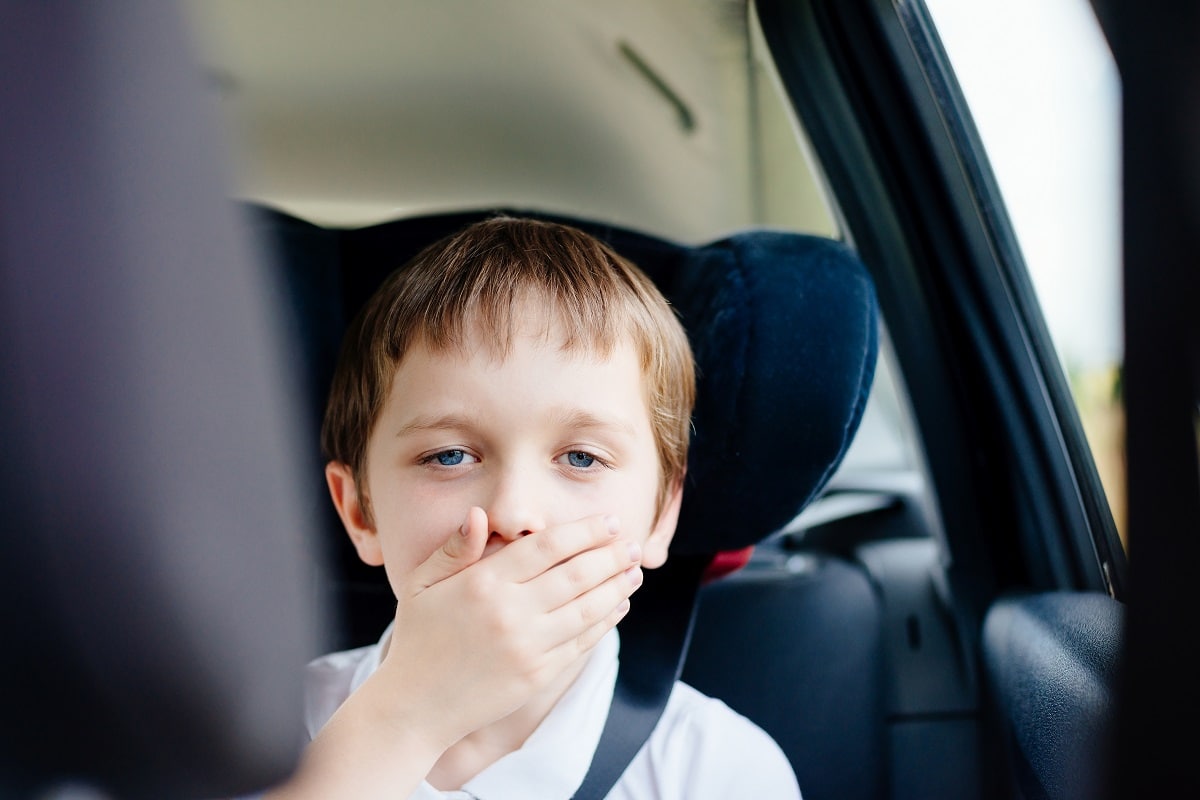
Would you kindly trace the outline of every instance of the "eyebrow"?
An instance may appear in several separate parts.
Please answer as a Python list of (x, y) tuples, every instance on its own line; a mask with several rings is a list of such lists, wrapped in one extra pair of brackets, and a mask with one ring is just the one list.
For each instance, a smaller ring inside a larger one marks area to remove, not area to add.
[[(555, 423), (562, 427), (574, 430), (592, 430), (596, 429), (615, 432), (630, 437), (636, 437), (637, 431), (630, 422), (614, 417), (604, 417), (582, 409), (570, 409), (555, 413), (554, 418)], [(480, 427), (475, 419), (463, 414), (452, 413), (444, 415), (420, 415), (398, 429), (396, 434), (397, 438), (421, 432), (455, 430), (472, 430)]]
[(416, 433), (431, 431), (458, 430), (473, 429), (477, 427), (476, 421), (466, 415), (458, 414), (449, 414), (440, 416), (428, 415), (418, 416), (400, 428), (396, 434), (397, 438)]
[(597, 415), (583, 409), (573, 409), (562, 412), (556, 420), (561, 426), (575, 430), (597, 429), (616, 432), (631, 437), (636, 437), (637, 432), (634, 426), (627, 421), (616, 417), (606, 417)]

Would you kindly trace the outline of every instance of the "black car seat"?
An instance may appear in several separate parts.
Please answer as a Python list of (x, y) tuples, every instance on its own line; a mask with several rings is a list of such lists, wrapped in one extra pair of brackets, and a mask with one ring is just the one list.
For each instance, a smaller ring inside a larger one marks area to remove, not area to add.
[(703, 587), (682, 679), (707, 694), (720, 698), (767, 730), (788, 756), (806, 800), (878, 800), (887, 796), (884, 622), (880, 598), (862, 566), (831, 554), (789, 552), (763, 547), (743, 570)]
[(297, 392), (272, 315), (278, 295), (228, 194), (215, 107), (209, 106), (178, 7), (168, 3), (92, 4), (53, 1), (0, 4), (0, 205), (0, 437), (3, 444), (4, 531), (0, 539), (0, 710), (0, 798), (43, 797), (51, 784), (69, 780), (93, 784), (123, 798), (210, 797), (281, 778), (299, 753), (301, 673), (294, 666), (312, 655), (322, 637), (307, 566), (314, 527), (302, 510), (300, 476), (320, 467), (297, 445), (308, 432), (294, 411)]
[[(743, 563), (755, 544), (787, 523), (825, 486), (856, 431), (870, 389), (877, 347), (877, 311), (870, 276), (847, 247), (831, 240), (782, 231), (754, 230), (702, 245), (690, 246), (586, 220), (504, 208), (503, 212), (553, 219), (587, 229), (643, 268), (676, 306), (691, 337), (699, 368), (699, 389), (684, 506), (668, 563), (649, 573), (630, 614), (621, 624), (623, 654), (616, 702), (592, 770), (576, 798), (602, 798), (644, 741), (681, 669), (700, 585), (707, 583), (687, 678), (761, 724), (785, 749), (808, 797), (874, 797), (883, 785), (879, 608), (862, 568), (832, 557), (814, 563), (815, 569), (765, 581), (717, 578)], [(491, 209), (423, 216), (355, 229), (324, 228), (266, 207), (246, 209), (289, 286), (298, 365), (308, 375), (314, 435), (342, 329), (386, 275), (430, 242), (488, 214)], [(362, 567), (347, 543), (314, 475), (314, 513), (327, 517), (333, 575), (329, 596), (343, 620), (333, 646), (350, 647), (373, 642), (391, 617), (394, 603), (380, 570)]]

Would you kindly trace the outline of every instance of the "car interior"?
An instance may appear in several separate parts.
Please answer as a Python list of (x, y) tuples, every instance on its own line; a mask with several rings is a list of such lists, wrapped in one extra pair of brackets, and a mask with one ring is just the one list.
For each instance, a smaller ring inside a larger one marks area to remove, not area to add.
[[(693, 616), (693, 600), (701, 583), (714, 586), (761, 540), (786, 526), (826, 483), (857, 430), (872, 381), (878, 341), (877, 308), (869, 275), (848, 249), (831, 239), (777, 231), (750, 231), (694, 248), (588, 221), (554, 217), (593, 233), (646, 271), (677, 308), (691, 339), (700, 377), (684, 505), (668, 565), (650, 573), (633, 612), (621, 624), (623, 658), (617, 684), (630, 708), (622, 717), (610, 713), (609, 729), (622, 753), (606, 783), (593, 790), (588, 782), (577, 797), (603, 797), (648, 735), (679, 673)], [(309, 386), (328, 387), (343, 328), (385, 276), (431, 242), (495, 211), (425, 216), (349, 230), (322, 228), (276, 210), (249, 208), (261, 241), (269, 243), (303, 333)], [(713, 602), (726, 612), (740, 605), (742, 614), (710, 616), (701, 608), (693, 633), (688, 680), (723, 698), (744, 679), (744, 663), (720, 659), (747, 618), (765, 624), (776, 607), (793, 616), (793, 602), (822, 606), (828, 593), (839, 600), (803, 626), (805, 635), (836, 652), (840, 641), (877, 641), (879, 614), (861, 613), (863, 601), (874, 611), (865, 575), (830, 555), (797, 572), (795, 560), (760, 565), (753, 581), (740, 582), (740, 602)], [(778, 698), (749, 692), (741, 710), (762, 723), (762, 711), (777, 709), (773, 734), (804, 773), (831, 753), (858, 752), (877, 744), (883, 732), (873, 648), (855, 645), (837, 661), (792, 658), (792, 678), (804, 677), (809, 690), (786, 703), (808, 720), (804, 729), (792, 724), (791, 714), (778, 714)], [(380, 570), (363, 567), (331, 519), (327, 534), (334, 571), (332, 598), (345, 623), (340, 649), (373, 643), (394, 613), (394, 599)], [(738, 642), (740, 654), (751, 662), (769, 662), (780, 647), (777, 639)], [(855, 731), (830, 735), (852, 706), (870, 698)], [(316, 440), (325, 391), (312, 392), (312, 441)], [(823, 700), (825, 719), (806, 703), (808, 693)], [(861, 778), (867, 771), (845, 770), (843, 776)], [(638, 739), (635, 724), (643, 719), (648, 726)], [(868, 733), (860, 745), (850, 735)], [(810, 423), (790, 425), (797, 416)]]
[(1123, 686), (1129, 565), (977, 136), (921, 3), (639, 0), (612, 2), (290, 4), (280, 0), (198, 0), (117, 8), (57, 2), (0, 6), (0, 73), (21, 78), (0, 85), (0, 353), (9, 534), (0, 566), (6, 648), (0, 680), (14, 688), (0, 726), (0, 796), (23, 797), (219, 798), (261, 789), (289, 775), (301, 750), (302, 665), (319, 654), (375, 641), (395, 610), (383, 573), (359, 563), (326, 496), (316, 435), (342, 330), (382, 278), (438, 237), (496, 212), (564, 221), (589, 231), (645, 269), (680, 312), (696, 354), (701, 384), (681, 524), (667, 565), (649, 574), (624, 622), (617, 698), (578, 800), (603, 798), (650, 732), (677, 677), (722, 700), (769, 732), (791, 761), (805, 800), (1112, 797)]

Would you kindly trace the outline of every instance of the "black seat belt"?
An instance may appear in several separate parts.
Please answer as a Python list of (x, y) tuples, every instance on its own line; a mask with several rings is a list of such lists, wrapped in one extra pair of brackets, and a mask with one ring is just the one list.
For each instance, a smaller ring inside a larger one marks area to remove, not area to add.
[(619, 625), (621, 653), (613, 699), (603, 731), (588, 771), (572, 800), (603, 800), (608, 794), (648, 739), (661, 717), (675, 683), (681, 673), (694, 618), (696, 596), (705, 571), (712, 559), (707, 555), (673, 555), (661, 568), (646, 573), (645, 582), (633, 599), (633, 609)]

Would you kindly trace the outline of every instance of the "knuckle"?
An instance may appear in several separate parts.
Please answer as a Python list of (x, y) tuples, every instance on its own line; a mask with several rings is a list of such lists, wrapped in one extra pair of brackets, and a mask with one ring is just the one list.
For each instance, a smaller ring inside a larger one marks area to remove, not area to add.
[(497, 665), (501, 665), (514, 678), (523, 681), (534, 668), (536, 660), (531, 653), (527, 642), (515, 636), (501, 639), (497, 643), (493, 652)]
[(589, 577), (585, 566), (576, 561), (572, 561), (565, 566), (564, 571), (564, 579), (571, 590), (577, 592), (581, 591), (590, 585)]
[(532, 691), (548, 684), (557, 672), (556, 666), (547, 660), (539, 663), (532, 667), (521, 676), (524, 685), (523, 688), (526, 692)]
[(560, 560), (562, 556), (562, 548), (561, 537), (556, 535), (554, 531), (547, 530), (534, 537), (536, 548), (539, 554), (554, 562)]
[(597, 625), (590, 628), (579, 635), (575, 640), (575, 644), (579, 653), (583, 653), (588, 651), (595, 647), (605, 633), (609, 630), (609, 626), (601, 626)]
[(491, 627), (499, 639), (500, 645), (509, 655), (518, 656), (524, 652), (524, 643), (521, 635), (521, 626), (515, 614), (503, 606), (496, 606), (491, 619)]
[(579, 618), (579, 622), (585, 627), (590, 627), (600, 620), (600, 611), (597, 607), (596, 601), (589, 599), (580, 602), (577, 606), (577, 613)]
[(476, 602), (481, 603), (490, 601), (495, 593), (495, 582), (491, 574), (486, 571), (479, 571), (466, 578), (465, 589), (470, 599)]

